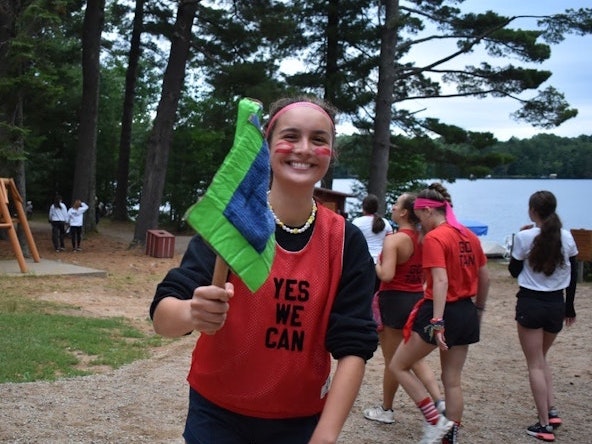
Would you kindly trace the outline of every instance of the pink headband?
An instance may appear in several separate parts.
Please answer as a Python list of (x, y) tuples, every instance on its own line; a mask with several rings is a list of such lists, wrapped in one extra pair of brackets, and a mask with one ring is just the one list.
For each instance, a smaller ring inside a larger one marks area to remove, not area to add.
[(333, 120), (329, 114), (320, 106), (314, 103), (305, 101), (301, 101), (299, 102), (295, 102), (285, 106), (277, 112), (269, 122), (266, 128), (265, 138), (268, 139), (272, 128), (279, 117), (286, 112), (291, 109), (299, 107), (308, 107), (316, 110), (321, 112), (328, 117), (331, 124), (332, 130), (334, 134), (335, 130)]
[(434, 208), (445, 207), (445, 216), (447, 223), (456, 229), (462, 234), (466, 233), (465, 232), (465, 227), (457, 221), (457, 220), (450, 204), (447, 200), (443, 201), (444, 202), (430, 199), (422, 198), (416, 198), (414, 205), (414, 209), (429, 208)]

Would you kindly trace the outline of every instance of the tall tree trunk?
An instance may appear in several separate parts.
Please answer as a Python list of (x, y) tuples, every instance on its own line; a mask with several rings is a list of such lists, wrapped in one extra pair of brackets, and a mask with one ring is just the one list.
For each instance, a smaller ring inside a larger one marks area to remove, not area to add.
[[(325, 84), (324, 99), (335, 105), (337, 92), (339, 86), (340, 80), (337, 78), (339, 74), (338, 68), (339, 50), (339, 0), (329, 0), (328, 5), (328, 10), (326, 33), (326, 43), (327, 47), (326, 51)], [(332, 162), (321, 182), (323, 188), (332, 189), (334, 166)]]
[(135, 228), (133, 243), (141, 245), (145, 243), (146, 230), (157, 228), (159, 212), (166, 176), (169, 153), (172, 141), (173, 131), (177, 108), (185, 76), (186, 63), (189, 53), (192, 34), (192, 27), (199, 0), (181, 0), (179, 6), (171, 44), (169, 60), (163, 79), (162, 91), (153, 127), (149, 138), (139, 210)]
[(89, 204), (89, 208), (84, 225), (86, 231), (94, 231), (96, 227), (95, 215), (96, 185), (96, 163), (98, 112), (100, 77), (100, 60), (101, 38), (104, 22), (104, 16), (105, 0), (87, 0), (82, 37), (82, 61), (83, 83), (82, 100), (80, 112), (80, 125), (72, 195), (73, 200), (80, 199)]
[(141, 45), (141, 36), (143, 29), (144, 7), (144, 0), (136, 0), (134, 22), (131, 40), (128, 63), (126, 74), (126, 83), (123, 107), (117, 176), (117, 182), (113, 214), (113, 219), (124, 221), (128, 219), (127, 199), (128, 195), (129, 172), (129, 168), (131, 148), (131, 140), (135, 95), (138, 71), (138, 63), (142, 52)]
[(373, 142), (368, 188), (368, 193), (374, 194), (378, 197), (379, 205), (379, 213), (384, 214), (385, 210), (385, 205), (391, 133), (390, 126), (392, 117), (393, 91), (395, 76), (395, 51), (397, 39), (397, 24), (399, 12), (398, 5), (398, 0), (387, 0), (384, 2), (385, 8), (385, 22), (381, 38), (381, 50), (379, 68), (379, 74), (375, 110)]

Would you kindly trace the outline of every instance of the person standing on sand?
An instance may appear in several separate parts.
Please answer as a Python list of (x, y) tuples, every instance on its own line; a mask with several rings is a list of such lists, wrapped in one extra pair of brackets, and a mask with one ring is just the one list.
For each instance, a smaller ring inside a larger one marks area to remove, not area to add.
[[(416, 196), (411, 193), (405, 193), (399, 196), (392, 209), (392, 219), (398, 226), (397, 232), (385, 237), (381, 253), (376, 264), (376, 274), (381, 281), (378, 293), (380, 317), (384, 328), (379, 332), (380, 344), (384, 359), (383, 388), (383, 397), (381, 405), (364, 409), (363, 414), (366, 419), (392, 424), (395, 420), (393, 406), (394, 400), (399, 384), (394, 374), (390, 369), (390, 362), (403, 337), (403, 328), (413, 307), (423, 296), (422, 253), (420, 239), (419, 221), (413, 209)], [(444, 414), (445, 406), (435, 375), (425, 360), (421, 359), (412, 366), (413, 371), (423, 383), (434, 400), (437, 410)]]
[(28, 200), (27, 202), (26, 200), (25, 212), (26, 210), (26, 216), (29, 221), (32, 217), (33, 213), (33, 206), (32, 201)]
[(70, 232), (72, 243), (73, 251), (81, 251), (80, 245), (81, 241), (82, 234), (83, 220), (83, 216), (87, 209), (89, 208), (87, 204), (78, 199), (73, 203), (71, 208), (68, 211), (68, 223), (70, 227)]
[(68, 211), (65, 204), (62, 201), (61, 195), (55, 194), (54, 201), (49, 210), (48, 219), (52, 228), (52, 240), (53, 246), (56, 252), (62, 251), (65, 249), (64, 244), (66, 225), (68, 218)]
[[(456, 220), (447, 190), (439, 183), (434, 183), (419, 193), (413, 208), (426, 234), (423, 239), (422, 262), (426, 282), (423, 299), (414, 307), (404, 328), (404, 341), (399, 345), (391, 362), (391, 368), (399, 382), (421, 411), (425, 420), (422, 444), (456, 444), (464, 407), (461, 379), (463, 368), (468, 354), (469, 344), (480, 341), (480, 324), (489, 289), (489, 274), (487, 268), (487, 260), (478, 237)], [(413, 365), (436, 349), (440, 349), (440, 362), (446, 402), (446, 416), (438, 412), (424, 385), (412, 371)]]
[(547, 354), (564, 324), (569, 327), (576, 321), (576, 314), (574, 305), (577, 277), (576, 257), (578, 253), (577, 247), (570, 231), (563, 229), (561, 221), (556, 212), (557, 201), (553, 193), (546, 191), (538, 191), (530, 195), (528, 213), (535, 225), (526, 225), (515, 235), (508, 268), (511, 275), (517, 279), (519, 286), (516, 307), (516, 316), (518, 336), (527, 363), (530, 386), (538, 414), (538, 422), (527, 428), (527, 434), (544, 441), (555, 441), (554, 430), (561, 425), (562, 421), (555, 406), (552, 372), (547, 359)]

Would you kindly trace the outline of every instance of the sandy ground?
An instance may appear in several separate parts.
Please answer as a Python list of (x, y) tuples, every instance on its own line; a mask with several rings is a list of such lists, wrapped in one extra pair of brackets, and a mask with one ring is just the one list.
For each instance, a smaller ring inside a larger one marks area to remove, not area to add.
[[(0, 384), (0, 443), (180, 443), (186, 410), (188, 389), (185, 379), (195, 335), (167, 343), (155, 350), (149, 359), (138, 361), (115, 370), (99, 368), (95, 375), (51, 382)], [(0, 298), (6, 288), (17, 286), (26, 298), (65, 302), (72, 305), (70, 312), (93, 316), (123, 316), (149, 334), (153, 334), (147, 313), (155, 286), (169, 269), (177, 265), (181, 257), (179, 252), (172, 258), (154, 258), (146, 255), (143, 250), (128, 250), (127, 245), (132, 236), (130, 227), (104, 221), (99, 224), (99, 233), (83, 239), (83, 252), (52, 252), (48, 224), (32, 224), (36, 242), (42, 258), (60, 260), (107, 271), (107, 277), (0, 277)], [(463, 376), (465, 409), (460, 438), (463, 443), (530, 443), (538, 441), (526, 435), (525, 428), (537, 420), (528, 384), (525, 362), (518, 341), (513, 318), (516, 286), (503, 263), (490, 261), (492, 280), (489, 303), (484, 317), (481, 342), (471, 347)], [(588, 427), (592, 386), (590, 326), (592, 285), (587, 283), (579, 286), (576, 298), (577, 323), (560, 334), (549, 356), (554, 372), (557, 402), (565, 425), (556, 432), (556, 442), (592, 443)], [(421, 415), (401, 389), (396, 398), (396, 422), (388, 426), (363, 419), (361, 409), (380, 402), (383, 365), (382, 354), (378, 351), (368, 363), (364, 383), (340, 438), (340, 443), (414, 443), (421, 438)], [(0, 241), (0, 259), (12, 258), (8, 241)], [(440, 372), (436, 352), (429, 359), (435, 370)]]

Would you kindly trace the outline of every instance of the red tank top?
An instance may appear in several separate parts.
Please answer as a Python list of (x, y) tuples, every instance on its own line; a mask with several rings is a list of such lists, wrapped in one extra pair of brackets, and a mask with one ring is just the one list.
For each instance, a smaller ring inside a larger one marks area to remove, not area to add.
[(419, 235), (416, 230), (408, 229), (399, 229), (398, 232), (404, 233), (410, 237), (413, 243), (414, 252), (408, 260), (401, 264), (397, 264), (394, 278), (389, 282), (381, 282), (379, 290), (381, 291), (392, 290), (410, 292), (423, 292), (422, 251), (419, 241)]
[(325, 340), (329, 317), (342, 272), (342, 267), (345, 224), (343, 217), (319, 205), (317, 217), (310, 240), (304, 248), (297, 252), (286, 251), (276, 244), (276, 253), (269, 278), (256, 293), (252, 294), (237, 276), (231, 275), (230, 280), (234, 285), (235, 291), (224, 327), (214, 335), (201, 335), (197, 341), (188, 378), (189, 384), (205, 398), (226, 409), (244, 415), (263, 418), (284, 418), (314, 415), (322, 412), (328, 388), (331, 363)]

